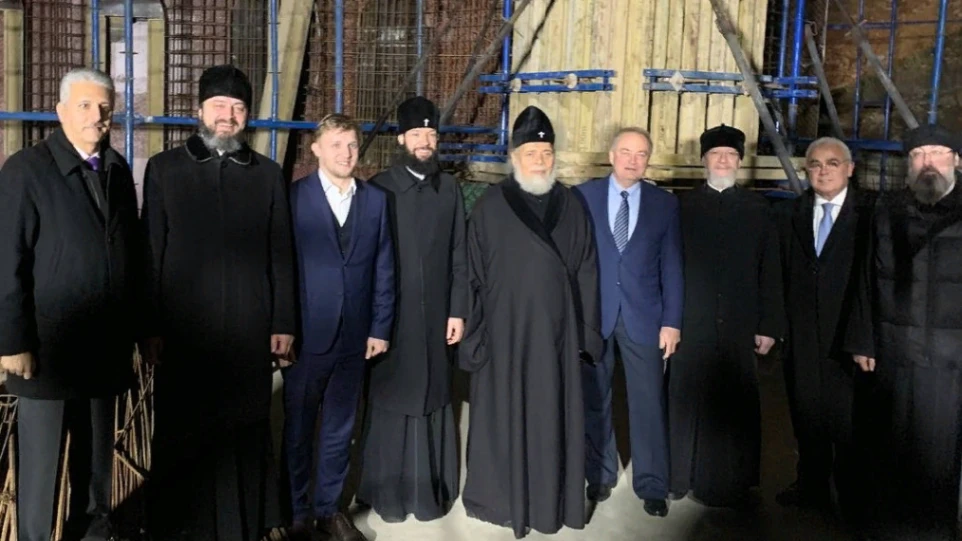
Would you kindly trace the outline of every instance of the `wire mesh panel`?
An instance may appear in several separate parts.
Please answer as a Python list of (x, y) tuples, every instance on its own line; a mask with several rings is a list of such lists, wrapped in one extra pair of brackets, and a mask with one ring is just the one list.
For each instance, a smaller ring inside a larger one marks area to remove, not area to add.
[[(268, 0), (171, 0), (166, 3), (167, 29), (166, 114), (170, 116), (195, 116), (198, 109), (198, 84), (202, 72), (211, 66), (230, 63), (244, 71), (251, 80), (254, 91), (252, 104), (255, 108), (259, 101), (268, 67)], [(167, 126), (164, 145), (168, 148), (179, 145), (195, 131), (193, 127)]]
[[(342, 69), (338, 69), (336, 58), (337, 13), (335, 2), (316, 3), (314, 11), (305, 66), (303, 101), (296, 108), (306, 120), (316, 120), (335, 110), (336, 101), (341, 100), (344, 112), (362, 122), (374, 122), (386, 111), (390, 111), (389, 122), (394, 122), (394, 96), (403, 88), (407, 97), (419, 92), (443, 107), (472, 65), (474, 59), (496, 36), (502, 0), (360, 0), (343, 4), (343, 54)], [(482, 95), (472, 90), (461, 99), (449, 124), (453, 125), (496, 126), (501, 111), (498, 97)], [(368, 176), (389, 164), (396, 147), (395, 132), (378, 136), (360, 164), (360, 176)], [(309, 149), (312, 134), (304, 132), (290, 159), (296, 172), (301, 175), (315, 166)], [(439, 38), (440, 42), (427, 59), (421, 77), (404, 84), (419, 59), (419, 51), (428, 52)], [(470, 141), (464, 136), (446, 133), (441, 139), (443, 143)], [(485, 71), (492, 72), (497, 68), (497, 59), (490, 59)], [(493, 136), (486, 136), (483, 142), (494, 142)], [(338, 94), (337, 83), (343, 81), (342, 91)]]
[[(59, 81), (70, 69), (88, 64), (84, 55), (86, 38), (86, 15), (89, 10), (88, 0), (26, 0), (24, 4), (24, 76), (23, 81), (24, 111), (53, 112), (59, 99)], [(24, 146), (31, 146), (41, 141), (58, 126), (54, 123), (24, 122)]]

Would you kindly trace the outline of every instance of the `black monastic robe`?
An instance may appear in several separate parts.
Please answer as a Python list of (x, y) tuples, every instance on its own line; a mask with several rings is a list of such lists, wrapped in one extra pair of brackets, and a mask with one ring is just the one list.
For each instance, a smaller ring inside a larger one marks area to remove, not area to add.
[(723, 505), (734, 504), (749, 488), (758, 484), (760, 451), (760, 404), (754, 336), (783, 337), (784, 319), (778, 236), (770, 204), (761, 196), (738, 186), (719, 192), (706, 184), (679, 198), (684, 249), (685, 298), (681, 345), (669, 362), (669, 430), (671, 454), (671, 492), (682, 495), (692, 489), (704, 503)]
[[(584, 525), (584, 417), (581, 376), (582, 352), (594, 359), (600, 358), (601, 348), (597, 263), (590, 223), (581, 205), (565, 187), (554, 185), (545, 203), (533, 202), (512, 177), (486, 191), (473, 210), (468, 225), (468, 244), (471, 309), (460, 353), (461, 366), (472, 373), (467, 470), (463, 499), (468, 515), (513, 529), (518, 539), (531, 529), (552, 534), (564, 526), (581, 529)], [(536, 209), (543, 205), (543, 220)]]

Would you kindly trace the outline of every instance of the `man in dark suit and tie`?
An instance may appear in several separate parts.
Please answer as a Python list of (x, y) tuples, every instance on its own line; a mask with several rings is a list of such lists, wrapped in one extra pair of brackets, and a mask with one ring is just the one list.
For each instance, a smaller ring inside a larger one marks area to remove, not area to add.
[(634, 491), (645, 503), (645, 511), (654, 516), (666, 516), (669, 472), (664, 377), (666, 363), (680, 341), (683, 299), (682, 250), (678, 203), (675, 196), (643, 180), (652, 148), (650, 135), (641, 128), (624, 128), (615, 135), (608, 155), (614, 170), (610, 176), (586, 182), (576, 188), (593, 220), (599, 262), (602, 320), (602, 333), (606, 340), (601, 362), (583, 367), (587, 432), (586, 467), (589, 500), (602, 501), (608, 498), (617, 479), (618, 459), (612, 422), (611, 390), (616, 346), (624, 363), (628, 398)]
[(843, 348), (844, 331), (851, 304), (856, 263), (866, 249), (874, 199), (848, 183), (855, 169), (850, 150), (842, 141), (827, 136), (812, 143), (806, 152), (806, 168), (812, 187), (798, 198), (779, 205), (782, 262), (786, 311), (789, 325), (785, 359), (785, 375), (798, 450), (797, 481), (775, 499), (781, 504), (824, 508), (829, 504), (833, 479), (843, 511), (850, 512), (856, 498), (859, 458), (853, 454), (853, 379), (856, 366)]
[[(358, 159), (359, 128), (354, 121), (337, 113), (321, 119), (312, 149), (320, 164), (317, 171), (295, 183), (290, 194), (300, 288), (301, 333), (296, 363), (285, 370), (284, 406), (285, 410), (284, 441), (292, 494), (294, 539), (309, 539), (313, 521), (317, 520), (317, 529), (334, 541), (365, 541), (365, 537), (337, 507), (348, 468), (350, 442), (367, 360), (386, 352), (394, 317), (395, 291), (394, 253), (390, 234), (386, 195), (378, 188), (355, 180), (352, 175)], [(310, 485), (318, 407), (321, 411), (321, 431), (318, 437), (313, 502), (311, 507)]]

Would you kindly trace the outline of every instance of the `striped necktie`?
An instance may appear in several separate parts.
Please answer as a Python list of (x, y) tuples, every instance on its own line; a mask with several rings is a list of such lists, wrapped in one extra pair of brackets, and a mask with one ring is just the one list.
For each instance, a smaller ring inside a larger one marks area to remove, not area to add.
[(622, 201), (616, 215), (613, 230), (613, 234), (616, 245), (620, 253), (624, 251), (629, 238), (629, 216), (628, 195), (628, 191), (620, 191)]

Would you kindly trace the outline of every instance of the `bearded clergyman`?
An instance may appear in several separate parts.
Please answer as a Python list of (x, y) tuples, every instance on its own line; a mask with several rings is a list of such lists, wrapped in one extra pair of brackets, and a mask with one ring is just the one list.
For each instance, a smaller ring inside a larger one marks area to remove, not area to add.
[(686, 340), (672, 359), (669, 374), (670, 489), (678, 498), (690, 492), (697, 500), (709, 506), (744, 508), (750, 501), (750, 489), (759, 483), (760, 434), (760, 404), (756, 355), (766, 355), (783, 332), (784, 320), (779, 242), (771, 206), (762, 196), (735, 183), (745, 149), (745, 135), (741, 130), (723, 125), (708, 130), (700, 136), (701, 154), (707, 177), (705, 184), (680, 197), (680, 212), (683, 243), (685, 290), (681, 331)]
[(199, 78), (199, 130), (182, 145), (154, 156), (147, 164), (142, 215), (150, 250), (148, 339), (143, 350), (145, 359), (156, 366), (154, 386), (155, 411), (149, 516), (154, 540), (254, 541), (280, 522), (271, 448), (270, 414), (273, 364), (287, 365), (297, 323), (293, 244), (287, 183), (278, 164), (252, 150), (243, 139), (251, 101), (251, 86), (246, 76), (233, 65), (211, 67)]
[(588, 216), (574, 194), (556, 182), (553, 126), (545, 114), (537, 107), (529, 107), (519, 114), (511, 136), (512, 175), (486, 191), (471, 213), (468, 224), (469, 311), (464, 339), (459, 350), (461, 367), (472, 372), (467, 476), (462, 499), (469, 516), (510, 528), (518, 539), (533, 529), (543, 533), (555, 533), (563, 526), (582, 529), (585, 521), (584, 418), (581, 366), (600, 358), (602, 348), (596, 252)]
[(863, 456), (871, 468), (873, 484), (865, 492), (877, 498), (867, 504), (877, 539), (958, 539), (957, 514), (959, 509), (960, 441), (962, 434), (962, 190), (957, 187), (960, 138), (942, 127), (927, 125), (908, 131), (904, 138), (908, 169), (905, 189), (884, 193), (876, 208), (859, 290), (846, 344), (859, 371), (870, 372), (877, 384), (863, 408), (869, 420)]

